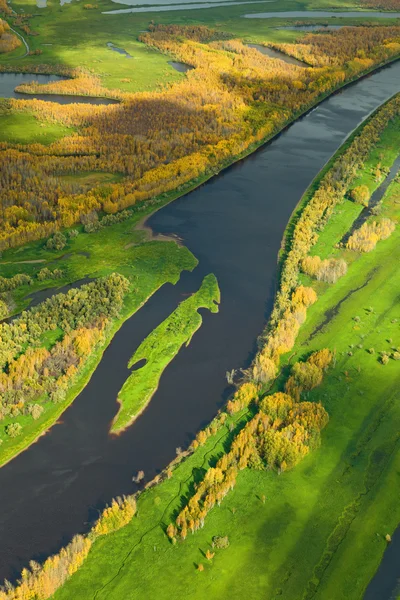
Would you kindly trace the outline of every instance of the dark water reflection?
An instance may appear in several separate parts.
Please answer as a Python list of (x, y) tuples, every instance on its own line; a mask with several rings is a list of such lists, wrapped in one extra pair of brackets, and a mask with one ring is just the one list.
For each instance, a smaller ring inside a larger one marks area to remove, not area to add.
[(194, 67), (185, 63), (174, 61), (168, 61), (168, 64), (173, 67), (173, 68), (179, 72), (183, 72), (184, 73), (189, 71), (193, 69)]
[[(96, 509), (115, 496), (134, 491), (132, 475), (143, 469), (149, 480), (174, 457), (176, 447), (185, 447), (198, 429), (212, 418), (229, 393), (225, 378), (225, 371), (248, 365), (255, 349), (255, 344), (272, 304), (276, 281), (276, 262), (283, 232), (292, 211), (310, 182), (347, 136), (368, 114), (399, 89), (400, 64), (395, 64), (351, 86), (327, 100), (280, 135), (274, 141), (189, 194), (156, 213), (147, 223), (158, 233), (178, 235), (201, 262), (192, 274), (184, 274), (178, 286), (165, 285), (117, 334), (87, 387), (62, 417), (61, 422), (29, 449), (0, 470), (0, 577), (12, 577), (32, 558), (41, 558), (56, 550), (76, 532), (87, 530), (90, 520), (97, 516)], [(117, 408), (115, 398), (128, 373), (126, 363), (144, 337), (175, 308), (187, 293), (199, 287), (202, 277), (209, 272), (216, 273), (223, 298), (218, 315), (204, 312), (204, 323), (187, 348), (183, 348), (162, 376), (159, 388), (148, 408), (131, 428), (119, 437), (108, 437), (108, 426)]]
[(15, 92), (15, 88), (19, 85), (29, 83), (33, 81), (43, 84), (64, 80), (65, 78), (54, 75), (44, 75), (20, 73), (0, 73), (0, 98), (13, 98), (27, 100), (36, 99), (64, 104), (81, 103), (87, 103), (100, 105), (116, 103), (118, 101), (112, 99), (91, 97), (87, 96), (75, 96), (48, 94), (27, 94)]

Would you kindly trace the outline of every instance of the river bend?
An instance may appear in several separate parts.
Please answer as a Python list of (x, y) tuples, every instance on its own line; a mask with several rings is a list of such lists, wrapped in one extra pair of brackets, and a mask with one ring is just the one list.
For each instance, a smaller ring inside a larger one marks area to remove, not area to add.
[[(346, 88), (329, 98), (254, 154), (223, 172), (196, 190), (158, 211), (147, 222), (156, 233), (178, 235), (200, 261), (193, 273), (184, 274), (177, 286), (165, 285), (117, 333), (88, 385), (53, 428), (26, 451), (0, 470), (0, 578), (14, 578), (32, 557), (39, 560), (56, 551), (76, 533), (86, 531), (102, 506), (114, 496), (136, 490), (132, 475), (143, 469), (148, 481), (173, 458), (177, 447), (186, 447), (197, 431), (212, 419), (229, 394), (225, 373), (233, 368), (248, 366), (255, 351), (256, 341), (272, 306), (277, 276), (277, 256), (285, 227), (295, 206), (314, 177), (351, 132), (376, 108), (400, 89), (400, 63), (396, 63)], [(163, 374), (159, 388), (146, 411), (123, 435), (114, 438), (107, 435), (109, 424), (116, 411), (116, 394), (129, 373), (126, 367), (129, 358), (144, 337), (173, 310), (185, 294), (198, 288), (204, 275), (212, 271), (218, 278), (222, 299), (219, 314), (203, 313), (204, 322), (189, 346), (182, 349)]]

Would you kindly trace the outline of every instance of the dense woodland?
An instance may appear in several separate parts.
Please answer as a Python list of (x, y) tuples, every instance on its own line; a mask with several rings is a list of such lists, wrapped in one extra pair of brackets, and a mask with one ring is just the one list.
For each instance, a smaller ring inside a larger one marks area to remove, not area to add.
[(0, 324), (0, 421), (6, 419), (5, 433), (12, 438), (22, 433), (21, 424), (13, 420), (23, 414), (38, 419), (41, 415), (47, 401), (58, 403), (66, 399), (67, 391), (78, 375), (96, 346), (102, 342), (112, 320), (118, 316), (122, 307), (124, 296), (129, 286), (129, 281), (119, 274), (112, 274), (62, 294), (57, 294), (35, 307), (23, 313), (9, 323), (5, 322)]
[[(320, 96), (367, 69), (400, 53), (400, 27), (359, 27), (355, 43), (353, 29), (347, 28), (335, 33), (314, 35), (306, 44), (308, 62), (316, 64), (314, 68), (303, 68), (270, 58), (226, 34), (216, 32), (206, 27), (150, 26), (151, 31), (141, 35), (142, 42), (195, 67), (179, 82), (160, 92), (134, 94), (105, 90), (96, 77), (83, 71), (40, 65), (35, 72), (58, 72), (72, 78), (40, 86), (33, 84), (21, 86), (22, 91), (35, 92), (105, 95), (118, 97), (122, 103), (107, 106), (61, 105), (35, 100), (10, 100), (12, 111), (30, 111), (43, 122), (56, 122), (75, 128), (76, 132), (48, 146), (37, 144), (26, 146), (0, 144), (0, 250), (51, 235), (60, 228), (72, 226), (90, 213), (102, 210), (111, 214), (130, 206), (166, 193), (194, 179), (208, 175), (279, 130), (300, 111), (315, 102)], [(121, 182), (94, 187), (89, 192), (83, 183), (67, 181), (63, 175), (87, 172), (105, 172), (123, 175)], [(321, 67), (316, 55), (324, 57)]]
[(385, 60), (391, 56), (393, 51), (396, 54), (400, 52), (400, 28), (395, 26), (389, 27), (345, 27), (333, 33), (308, 34), (298, 44), (276, 44), (275, 47), (315, 67), (339, 67), (345, 64), (351, 69), (358, 70), (361, 64), (365, 69), (373, 66), (378, 58)]

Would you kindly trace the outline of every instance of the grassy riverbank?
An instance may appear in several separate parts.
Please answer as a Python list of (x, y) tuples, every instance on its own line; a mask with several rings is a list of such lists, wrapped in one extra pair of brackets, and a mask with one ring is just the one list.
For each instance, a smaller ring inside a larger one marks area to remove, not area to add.
[[(95, 543), (85, 564), (54, 597), (58, 600), (74, 597), (121, 598), (139, 599), (146, 595), (159, 599), (170, 596), (200, 599), (206, 596), (217, 599), (226, 597), (239, 598), (261, 595), (294, 599), (361, 598), (368, 582), (376, 569), (386, 545), (385, 535), (393, 531), (400, 519), (400, 510), (396, 502), (397, 474), (400, 464), (398, 424), (400, 409), (398, 401), (399, 377), (398, 362), (391, 358), (386, 365), (380, 361), (382, 351), (391, 355), (400, 346), (398, 295), (400, 276), (398, 271), (400, 232), (398, 227), (389, 239), (379, 242), (374, 251), (364, 254), (331, 248), (330, 255), (343, 255), (350, 265), (347, 274), (334, 285), (317, 283), (319, 299), (308, 311), (307, 320), (301, 330), (289, 363), (306, 358), (312, 351), (325, 347), (336, 350), (336, 361), (321, 385), (302, 399), (321, 401), (331, 417), (322, 437), (322, 445), (294, 469), (279, 475), (272, 472), (246, 470), (240, 472), (235, 490), (207, 516), (204, 528), (172, 546), (164, 530), (192, 493), (192, 486), (227, 448), (233, 421), (239, 421), (246, 416), (241, 412), (175, 469), (171, 478), (143, 493), (138, 500), (138, 514), (127, 527)], [(359, 176), (366, 177), (382, 154), (394, 156), (400, 153), (393, 130), (398, 131), (398, 121), (389, 126), (379, 141), (380, 152), (372, 154)], [(394, 182), (383, 200), (382, 215), (399, 222), (400, 183)], [(204, 557), (214, 535), (229, 536), (230, 545), (209, 561)], [(332, 237), (333, 218), (321, 233), (319, 242), (327, 249)], [(288, 373), (288, 358), (275, 387), (281, 388)], [(336, 210), (335, 218), (351, 203), (346, 199)], [(201, 573), (197, 568), (200, 563), (205, 567)]]
[(215, 275), (211, 274), (205, 277), (199, 290), (190, 297), (182, 302), (174, 312), (145, 338), (131, 358), (128, 364), (129, 369), (141, 361), (146, 361), (144, 365), (130, 375), (124, 384), (118, 396), (120, 408), (111, 426), (111, 432), (120, 433), (130, 425), (141, 413), (146, 407), (157, 389), (162, 373), (184, 344), (188, 345), (196, 331), (201, 327), (202, 317), (197, 310), (201, 308), (207, 309), (214, 313), (218, 311), (218, 304), (220, 300), (220, 293)]

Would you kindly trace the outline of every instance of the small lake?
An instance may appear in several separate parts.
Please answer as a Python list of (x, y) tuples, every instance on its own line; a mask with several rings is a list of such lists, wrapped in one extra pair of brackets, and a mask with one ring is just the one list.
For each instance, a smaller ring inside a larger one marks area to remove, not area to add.
[(194, 69), (194, 67), (185, 63), (174, 61), (168, 61), (168, 64), (178, 71), (184, 73), (186, 72)]
[(335, 12), (325, 11), (284, 11), (282, 12), (266, 12), (242, 15), (245, 18), (278, 18), (282, 19), (291, 18), (320, 18), (324, 17), (335, 18), (384, 18), (388, 19), (395, 18), (400, 18), (400, 12), (389, 12), (369, 11), (371, 12), (361, 11)]
[(0, 98), (13, 98), (27, 100), (36, 99), (64, 104), (82, 103), (86, 103), (98, 105), (104, 105), (116, 103), (119, 101), (111, 99), (86, 96), (76, 96), (49, 94), (27, 94), (15, 92), (15, 87), (21, 84), (26, 84), (34, 81), (40, 84), (44, 84), (52, 82), (65, 80), (64, 77), (53, 75), (46, 75), (19, 73), (0, 73)]
[(277, 50), (262, 45), (256, 44), (247, 44), (248, 47), (258, 50), (262, 54), (274, 59), (282, 60), (284, 62), (300, 67), (304, 68), (308, 68), (310, 66), (305, 63), (301, 61), (297, 60), (297, 59)]
[(112, 50), (118, 53), (126, 56), (126, 58), (133, 58), (127, 51), (123, 49), (118, 47), (114, 44), (111, 42), (107, 42), (107, 47)]

